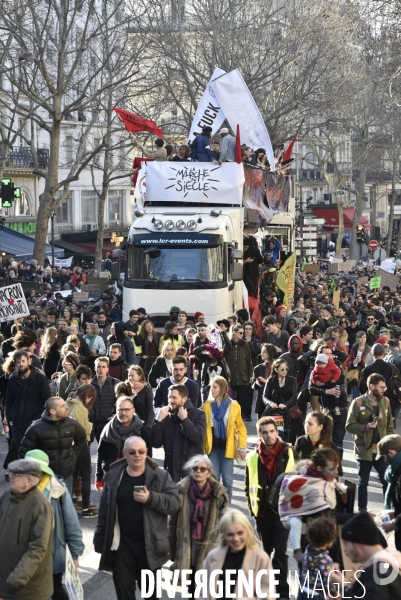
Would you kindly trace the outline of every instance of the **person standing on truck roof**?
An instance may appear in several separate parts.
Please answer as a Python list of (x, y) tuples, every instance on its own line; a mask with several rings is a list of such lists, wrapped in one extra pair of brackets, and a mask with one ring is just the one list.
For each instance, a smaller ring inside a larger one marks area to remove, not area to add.
[(228, 128), (223, 128), (219, 131), (222, 138), (221, 149), (219, 160), (220, 166), (224, 162), (232, 162), (235, 160), (236, 144), (236, 138), (230, 134)]
[(277, 239), (273, 238), (269, 240), (268, 245), (266, 249), (262, 251), (262, 254), (268, 256), (273, 265), (277, 265), (276, 264), (280, 257), (280, 252), (283, 248), (282, 247), (282, 236), (280, 236), (280, 239), (276, 238)]
[(146, 158), (152, 158), (156, 161), (167, 161), (167, 153), (166, 148), (163, 148), (164, 144), (164, 140), (158, 137), (155, 142), (157, 149), (154, 151), (146, 151), (142, 145), (135, 141), (134, 142), (141, 151)]
[(200, 162), (213, 162), (214, 160), (212, 152), (210, 146), (210, 140), (212, 129), (210, 126), (207, 126), (202, 129), (202, 133), (196, 137), (192, 144), (192, 148), (191, 159)]

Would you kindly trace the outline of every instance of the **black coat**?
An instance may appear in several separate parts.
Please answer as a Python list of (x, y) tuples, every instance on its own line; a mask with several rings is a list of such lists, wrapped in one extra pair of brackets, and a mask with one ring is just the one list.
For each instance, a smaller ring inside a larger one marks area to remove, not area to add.
[(40, 373), (33, 367), (31, 367), (26, 388), (24, 390), (21, 379), (18, 375), (17, 371), (10, 376), (7, 387), (6, 398), (6, 414), (8, 423), (12, 422), (13, 426), (25, 431), (34, 420), (39, 419), (44, 409), (44, 405), (46, 401), (51, 395), (49, 384), (46, 377)]
[(168, 371), (166, 362), (163, 356), (159, 356), (154, 363), (151, 368), (149, 374), (148, 381), (152, 388), (157, 388), (158, 383), (157, 382), (158, 378), (163, 378), (171, 376), (171, 373)]
[(258, 377), (266, 378), (266, 368), (265, 363), (261, 363), (254, 368), (253, 382), (252, 385), (253, 389), (256, 390), (258, 395), (255, 407), (255, 411), (257, 414), (261, 414), (260, 410), (263, 404), (263, 409), (264, 411), (263, 395), (265, 384), (257, 385), (256, 382)]
[(19, 457), (24, 458), (27, 452), (34, 449), (40, 449), (48, 455), (50, 460), (49, 466), (53, 470), (55, 474), (65, 479), (71, 476), (74, 472), (76, 459), (86, 442), (86, 433), (84, 427), (77, 421), (69, 416), (57, 421), (52, 420), (46, 411), (44, 411), (41, 418), (31, 425), (26, 431), (19, 450)]
[(390, 364), (381, 359), (378, 359), (363, 369), (361, 375), (360, 381), (359, 388), (361, 395), (366, 393), (368, 391), (367, 382), (368, 376), (374, 373), (381, 375), (385, 378), (386, 382), (391, 378), (393, 374), (400, 375), (398, 369), (392, 364)]
[(96, 375), (92, 381), (92, 385), (96, 388), (96, 399), (93, 408), (93, 412), (95, 416), (96, 423), (106, 423), (113, 414), (114, 407), (116, 400), (114, 389), (115, 385), (120, 382), (120, 380), (113, 378), (108, 375), (106, 380), (102, 387), (98, 385)]
[(184, 476), (183, 467), (186, 462), (195, 455), (204, 453), (204, 441), (206, 430), (206, 416), (204, 411), (193, 407), (191, 401), (187, 400), (185, 407), (188, 412), (188, 418), (182, 421), (175, 415), (169, 414), (166, 418), (161, 421), (154, 420), (151, 432), (151, 440), (153, 448), (159, 448), (163, 446), (165, 454), (164, 468), (168, 470), (173, 480), (177, 482)]
[[(180, 508), (180, 502), (178, 488), (166, 471), (162, 469), (151, 459), (147, 457), (145, 473), (145, 486), (152, 493), (147, 503), (143, 505), (143, 524), (145, 537), (146, 557), (151, 570), (157, 570), (168, 560), (170, 551), (167, 523), (167, 516), (175, 514)], [(122, 474), (127, 465), (127, 461), (123, 459), (112, 465), (105, 477), (105, 487), (101, 497), (98, 517), (94, 539), (95, 551), (101, 554), (99, 570), (112, 570), (115, 553), (111, 549), (115, 531), (115, 524), (118, 519), (116, 510), (118, 489)]]
[[(310, 459), (314, 451), (314, 450), (318, 448), (318, 444), (313, 445), (311, 440), (308, 435), (303, 435), (298, 437), (296, 441), (294, 446), (294, 450), (297, 454), (299, 460)], [(338, 447), (331, 441), (330, 447), (338, 453)]]
[[(147, 384), (139, 393), (134, 396), (134, 403), (135, 409), (138, 415), (144, 422), (144, 426), (149, 430), (151, 429), (154, 419), (153, 400), (153, 395), (152, 388)], [(138, 406), (141, 406), (140, 412), (142, 413), (139, 414)], [(142, 414), (146, 414), (144, 418), (140, 415)]]
[[(125, 441), (128, 437), (135, 436), (141, 437), (146, 443), (148, 450), (148, 456), (152, 458), (152, 447), (150, 441), (150, 434), (149, 432), (140, 421), (139, 417), (135, 418), (134, 414), (134, 418), (130, 425), (124, 428), (124, 436), (119, 437), (118, 443), (113, 443), (105, 440), (103, 433), (100, 438), (97, 455), (96, 481), (102, 480), (106, 472), (109, 471), (111, 464), (123, 457), (122, 453)], [(106, 427), (114, 421), (117, 417), (114, 417), (106, 426)]]
[(59, 345), (57, 341), (50, 347), (49, 353), (47, 357), (42, 359), (42, 364), (43, 370), (48, 380), (52, 378), (50, 377), (56, 372), (57, 368), (60, 358)]
[(297, 386), (295, 378), (288, 375), (286, 377), (284, 386), (281, 389), (277, 377), (269, 378), (266, 383), (263, 393), (266, 405), (269, 406), (270, 402), (276, 403), (277, 405), (281, 404), (285, 404), (287, 408), (295, 405), (297, 400)]

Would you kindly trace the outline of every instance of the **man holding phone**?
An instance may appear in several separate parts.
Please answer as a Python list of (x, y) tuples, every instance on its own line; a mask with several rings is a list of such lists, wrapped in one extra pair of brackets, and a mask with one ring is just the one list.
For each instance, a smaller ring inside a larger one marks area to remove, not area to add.
[[(123, 453), (124, 458), (113, 464), (105, 477), (105, 488), (101, 497), (98, 520), (94, 538), (95, 551), (101, 554), (99, 570), (111, 570), (118, 600), (125, 600), (135, 597), (136, 584), (141, 582), (141, 571), (145, 569), (155, 571), (160, 568), (169, 558), (169, 542), (167, 524), (167, 517), (178, 512), (180, 505), (178, 489), (166, 470), (160, 469), (152, 459), (148, 458), (146, 444), (142, 438), (132, 436), (125, 441)], [(155, 593), (152, 598), (157, 598)]]

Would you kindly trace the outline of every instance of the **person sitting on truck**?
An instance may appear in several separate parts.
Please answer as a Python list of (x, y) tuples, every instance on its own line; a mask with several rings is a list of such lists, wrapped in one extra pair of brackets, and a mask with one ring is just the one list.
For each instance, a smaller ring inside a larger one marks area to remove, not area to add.
[(160, 138), (156, 138), (155, 143), (157, 150), (155, 151), (149, 151), (145, 150), (143, 146), (134, 140), (134, 144), (140, 149), (144, 156), (148, 158), (152, 158), (156, 161), (167, 161), (167, 153), (166, 148), (163, 148), (164, 144), (164, 140)]
[(202, 133), (198, 135), (195, 139), (192, 144), (192, 148), (191, 159), (200, 162), (213, 162), (214, 158), (210, 146), (210, 140), (212, 129), (210, 126), (207, 126), (202, 129)]

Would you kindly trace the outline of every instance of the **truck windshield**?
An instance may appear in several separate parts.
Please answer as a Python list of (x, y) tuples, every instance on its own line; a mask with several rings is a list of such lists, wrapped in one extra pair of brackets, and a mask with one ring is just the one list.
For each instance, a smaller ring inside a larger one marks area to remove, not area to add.
[(200, 248), (176, 248), (140, 247), (131, 245), (128, 249), (127, 258), (127, 280), (155, 280), (166, 282), (200, 280), (206, 282), (223, 282), (225, 269), (224, 252), (224, 245), (214, 247)]

